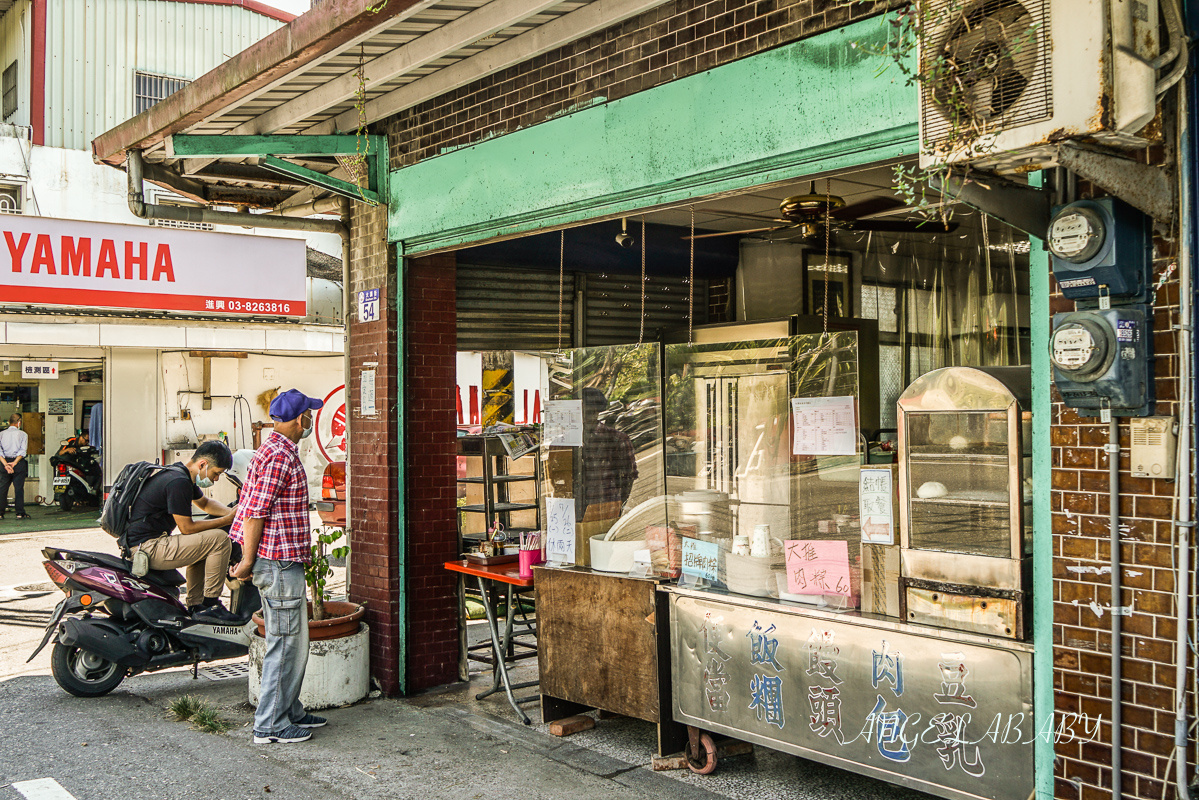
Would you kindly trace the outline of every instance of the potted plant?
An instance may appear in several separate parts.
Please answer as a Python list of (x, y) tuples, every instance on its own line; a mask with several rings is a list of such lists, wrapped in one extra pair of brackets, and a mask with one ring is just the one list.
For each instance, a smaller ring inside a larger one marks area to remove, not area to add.
[[(344, 529), (314, 529), (311, 563), (305, 566), (305, 576), (310, 595), (308, 628), (309, 632), (309, 656), (300, 698), (306, 708), (317, 709), (350, 704), (363, 698), (369, 690), (369, 628), (360, 622), (365, 614), (365, 604), (329, 600), (325, 583), (332, 574), (330, 559), (345, 558), (350, 547), (338, 544), (344, 535)], [(252, 615), (258, 629), (250, 647), (250, 665), (249, 702), (256, 704), (261, 680), (262, 660), (265, 654), (265, 622), (259, 611)]]
[[(329, 600), (325, 582), (333, 573), (330, 560), (345, 558), (349, 552), (348, 545), (332, 547), (344, 537), (344, 530), (339, 528), (328, 531), (318, 528), (313, 531), (315, 540), (312, 546), (310, 563), (305, 566), (305, 578), (309, 592), (309, 617), (308, 624), (310, 641), (334, 639), (355, 635), (359, 622), (365, 614), (365, 604)], [(260, 611), (253, 615), (260, 636), (265, 636), (265, 622)]]

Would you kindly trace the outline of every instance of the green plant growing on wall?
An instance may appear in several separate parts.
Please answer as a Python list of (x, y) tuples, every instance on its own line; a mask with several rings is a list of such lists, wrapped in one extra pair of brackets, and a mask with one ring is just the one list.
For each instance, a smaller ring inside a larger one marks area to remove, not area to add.
[[(993, 147), (1005, 113), (1013, 107), (1023, 92), (1035, 62), (1041, 27), (1017, 0), (917, 0), (885, 12), (881, 18), (882, 35), (850, 43), (859, 51), (883, 57), (880, 73), (897, 68), (907, 85), (916, 85), (925, 103), (939, 118), (935, 137), (921, 141), (922, 152), (942, 159), (959, 152), (985, 152)], [(951, 212), (944, 190), (950, 176), (969, 183), (970, 167), (942, 162), (924, 170), (901, 164), (894, 168), (895, 191), (904, 202), (929, 218), (948, 221)], [(842, 0), (842, 6), (876, 5), (872, 0)]]
[(348, 544), (327, 549), (344, 537), (344, 530), (339, 528), (329, 531), (316, 529), (316, 540), (311, 547), (311, 562), (305, 566), (305, 579), (311, 594), (314, 620), (322, 620), (326, 618), (325, 604), (329, 598), (326, 589), (326, 581), (333, 573), (330, 563), (331, 559), (344, 559), (349, 553)]

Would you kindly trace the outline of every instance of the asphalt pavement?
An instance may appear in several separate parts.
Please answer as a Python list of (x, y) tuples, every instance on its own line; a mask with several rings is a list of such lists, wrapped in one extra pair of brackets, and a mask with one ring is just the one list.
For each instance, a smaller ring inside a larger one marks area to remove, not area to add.
[[(0, 535), (0, 684), (0, 800), (107, 800), (126, 797), (141, 800), (240, 800), (244, 798), (326, 798), (333, 800), (566, 798), (707, 800), (769, 798), (773, 800), (919, 800), (928, 796), (758, 747), (752, 755), (723, 760), (713, 776), (650, 770), (654, 726), (625, 718), (599, 720), (596, 729), (567, 738), (550, 737), (545, 724), (521, 725), (500, 694), (480, 702), (472, 698), (490, 679), (479, 673), (472, 680), (410, 699), (371, 698), (353, 706), (321, 712), (331, 721), (306, 744), (252, 745), (252, 715), (241, 659), (195, 679), (186, 668), (129, 678), (108, 696), (86, 699), (67, 695), (49, 677), (49, 648), (30, 664), (25, 663), (61, 594), (51, 586), (41, 566), (40, 549), (47, 545), (113, 551), (112, 539), (96, 530)], [(197, 697), (216, 709), (231, 728), (223, 734), (204, 733), (174, 719), (167, 706), (183, 694)], [(485, 636), (482, 625), (471, 625), (471, 640)]]

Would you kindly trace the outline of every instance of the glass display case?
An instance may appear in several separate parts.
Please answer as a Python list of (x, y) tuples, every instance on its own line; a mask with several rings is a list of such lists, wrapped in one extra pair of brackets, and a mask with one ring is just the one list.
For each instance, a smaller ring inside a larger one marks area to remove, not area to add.
[(1030, 372), (1028, 367), (981, 368), (953, 367), (929, 372), (911, 384), (899, 398), (900, 510), (902, 561), (901, 599), (906, 619), (1023, 639), (1025, 590), (1031, 550), (1031, 451)]
[(665, 417), (667, 506), (672, 520), (683, 532), (683, 583), (715, 591), (818, 605), (857, 606), (860, 593), (860, 530), (858, 526), (858, 476), (862, 449), (859, 428), (859, 345), (857, 332), (843, 331), (764, 339), (755, 338), (668, 345), (665, 351)]

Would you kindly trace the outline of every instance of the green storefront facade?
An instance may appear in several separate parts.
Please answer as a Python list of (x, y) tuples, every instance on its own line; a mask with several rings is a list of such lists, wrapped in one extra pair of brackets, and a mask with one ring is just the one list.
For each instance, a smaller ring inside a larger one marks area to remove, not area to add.
[[(387, 235), (398, 264), (396, 309), (409, 309), (414, 299), (405, 297), (409, 265), (459, 248), (725, 195), (769, 184), (912, 157), (918, 152), (917, 93), (898, 69), (877, 54), (887, 30), (886, 20), (874, 17), (607, 102), (591, 102), (539, 124), (448, 151), (390, 172)], [(1053, 728), (1052, 556), (1050, 533), (1050, 391), (1048, 361), (1049, 286), (1047, 257), (1035, 241), (1030, 256), (1030, 315), (1034, 396), (1033, 489), (1033, 655), (1036, 783), (1039, 796), (1053, 796)], [(413, 411), (400, 402), (394, 419), (402, 442)], [(409, 534), (401, 517), (399, 536), (402, 553)], [(405, 324), (399, 321), (397, 337), (404, 337)]]

